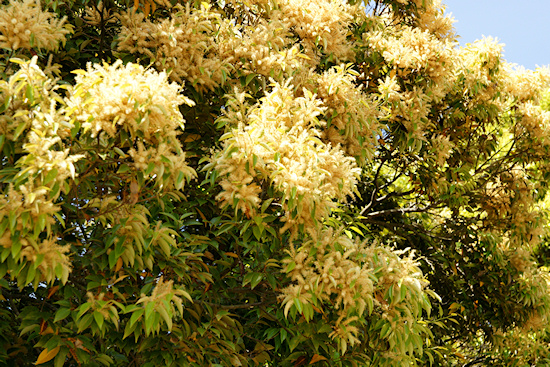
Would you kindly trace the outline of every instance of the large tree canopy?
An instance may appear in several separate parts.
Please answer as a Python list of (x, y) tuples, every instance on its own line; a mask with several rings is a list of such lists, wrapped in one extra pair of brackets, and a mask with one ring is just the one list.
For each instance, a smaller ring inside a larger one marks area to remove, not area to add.
[(438, 0), (216, 0), (205, 1), (175, 0), (2, 0), (0, 14), (0, 364), (74, 366), (421, 366), (538, 366), (550, 364), (547, 327), (550, 308), (550, 250), (545, 239), (548, 182), (550, 178), (550, 71), (545, 69), (531, 71), (509, 65), (502, 58), (502, 46), (489, 38), (459, 48), (451, 20)]

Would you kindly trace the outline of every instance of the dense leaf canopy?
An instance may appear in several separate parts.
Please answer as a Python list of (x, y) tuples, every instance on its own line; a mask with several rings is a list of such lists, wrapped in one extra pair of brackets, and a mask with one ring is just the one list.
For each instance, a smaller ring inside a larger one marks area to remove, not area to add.
[(550, 364), (547, 328), (550, 306), (549, 250), (546, 239), (547, 195), (550, 172), (550, 70), (525, 70), (503, 61), (501, 45), (489, 38), (459, 48), (452, 24), (439, 0), (214, 0), (196, 1), (184, 0), (2, 0), (0, 14), (0, 364), (70, 366), (384, 366), (540, 366)]

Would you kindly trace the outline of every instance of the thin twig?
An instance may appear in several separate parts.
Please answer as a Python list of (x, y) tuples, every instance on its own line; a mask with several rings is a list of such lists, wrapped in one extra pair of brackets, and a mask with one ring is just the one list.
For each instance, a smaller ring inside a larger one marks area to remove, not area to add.
[(398, 208), (383, 210), (369, 213), (365, 216), (372, 217), (381, 216), (383, 215), (396, 213), (400, 213), (404, 214), (405, 213), (420, 212), (424, 212), (430, 209), (434, 209), (438, 208), (434, 205), (429, 205), (425, 207), (423, 207), (413, 206), (405, 208)]
[(382, 168), (386, 162), (386, 160), (383, 160), (380, 164), (377, 170), (373, 179), (373, 182), (375, 187), (371, 195), (371, 197), (370, 201), (361, 211), (359, 215), (362, 215), (371, 208), (375, 200), (375, 197), (378, 192), (379, 188), (377, 182)]

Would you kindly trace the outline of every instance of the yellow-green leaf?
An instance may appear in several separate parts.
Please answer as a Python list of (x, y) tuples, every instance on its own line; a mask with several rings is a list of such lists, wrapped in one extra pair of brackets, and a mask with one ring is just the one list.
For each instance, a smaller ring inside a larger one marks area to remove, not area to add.
[(58, 353), (60, 349), (60, 347), (58, 346), (51, 350), (45, 349), (41, 352), (37, 359), (37, 360), (34, 365), (39, 365), (47, 362), (53, 359)]
[(311, 364), (310, 365), (322, 360), (327, 360), (327, 358), (321, 355), (315, 354), (314, 354), (309, 364)]

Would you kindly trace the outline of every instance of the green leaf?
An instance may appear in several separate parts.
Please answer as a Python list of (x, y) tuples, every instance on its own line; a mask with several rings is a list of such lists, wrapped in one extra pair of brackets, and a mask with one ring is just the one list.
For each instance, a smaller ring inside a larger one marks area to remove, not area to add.
[(164, 307), (161, 306), (157, 307), (157, 311), (159, 315), (163, 318), (167, 326), (168, 330), (172, 330), (172, 316), (170, 311), (170, 307), (167, 301), (163, 299), (163, 303)]
[(366, 300), (368, 309), (368, 314), (371, 315), (373, 311), (374, 307), (374, 301), (372, 297), (373, 296), (368, 296)]
[(120, 156), (124, 158), (128, 157), (127, 156), (127, 154), (123, 152), (120, 148), (116, 147), (114, 147), (113, 150)]
[(387, 338), (390, 334), (392, 330), (389, 323), (385, 323), (382, 328), (380, 333), (380, 337), (383, 338)]
[(286, 270), (287, 274), (288, 273), (292, 271), (296, 266), (296, 263), (293, 261), (292, 261), (287, 265)]
[(185, 175), (181, 170), (178, 174), (175, 185), (176, 189), (180, 189), (184, 187), (183, 186), (185, 182)]
[(58, 175), (58, 171), (55, 169), (51, 169), (47, 174), (44, 179), (43, 184), (46, 185), (54, 180)]
[(103, 326), (104, 322), (104, 318), (103, 314), (98, 311), (94, 311), (93, 314), (94, 319), (99, 329), (101, 330)]
[(36, 269), (34, 265), (35, 264), (29, 264), (29, 266), (25, 282), (25, 284), (29, 284), (32, 283), (35, 277), (36, 273)]
[(137, 324), (133, 324), (127, 323), (125, 329), (124, 333), (123, 338), (124, 339), (130, 335), (135, 331)]
[(286, 341), (287, 333), (286, 329), (282, 328), (280, 330), (279, 328), (280, 334), (281, 344), (285, 339)]
[(14, 133), (14, 135), (13, 140), (17, 140), (21, 134), (26, 128), (27, 127), (27, 123), (25, 122), (21, 122), (16, 129)]
[(119, 168), (117, 172), (118, 173), (120, 174), (128, 172), (131, 170), (129, 166), (129, 165), (126, 164), (122, 164)]
[(279, 333), (279, 329), (275, 328), (269, 328), (264, 334), (266, 338), (266, 340), (270, 340), (276, 335)]
[(262, 203), (261, 209), (261, 213), (264, 213), (269, 206), (270, 206), (274, 199), (275, 198), (270, 198), (266, 200)]
[(246, 274), (243, 279), (243, 284), (242, 282), (243, 287), (247, 285), (248, 284), (250, 284), (252, 290), (253, 289), (262, 281), (263, 275), (260, 273), (256, 272), (252, 272), (247, 274)]
[(145, 176), (147, 176), (151, 174), (155, 168), (156, 166), (154, 162), (149, 162), (149, 163), (144, 173)]
[(2, 236), (7, 228), (9, 224), (9, 221), (7, 220), (2, 220), (4, 221), (0, 221), (0, 236)]
[(77, 323), (78, 330), (76, 331), (79, 332), (79, 333), (86, 329), (92, 324), (93, 320), (93, 318), (91, 314), (86, 314)]
[(230, 312), (226, 310), (219, 310), (216, 314), (215, 316), (218, 321), (222, 319), (224, 317), (230, 315)]
[[(4, 96), (4, 100), (3, 102), (0, 106), (0, 113), (4, 113), (7, 109), (10, 103), (11, 98), (6, 98), (6, 96)], [(0, 148), (1, 150), (1, 145)]]
[(12, 257), (17, 259), (21, 251), (22, 245), (21, 241), (17, 238), (18, 239), (14, 239), (11, 246), (11, 251)]
[(118, 258), (116, 255), (116, 251), (111, 251), (108, 256), (109, 267), (112, 269), (114, 268), (118, 259)]
[(26, 89), (26, 93), (25, 94), (28, 101), (29, 105), (34, 105), (34, 91), (31, 84), (28, 84)]
[(253, 79), (255, 78), (256, 74), (250, 74), (246, 77), (245, 86), (248, 86)]
[(145, 326), (146, 334), (148, 335), (153, 331), (153, 327), (155, 323), (155, 317), (151, 316), (151, 317), (145, 319)]
[(35, 233), (38, 229), (39, 232), (45, 231), (44, 230), (46, 226), (46, 214), (40, 214), (38, 217), (37, 224), (35, 227)]
[(294, 304), (297, 310), (300, 314), (303, 312), (303, 306), (304, 306), (302, 302), (298, 298), (294, 298)]
[(253, 232), (254, 236), (255, 237), (257, 241), (261, 241), (262, 237), (262, 231), (258, 226), (254, 226), (253, 228)]
[(105, 366), (109, 366), (113, 365), (114, 362), (112, 358), (104, 354), (97, 355), (95, 359), (100, 362)]
[(17, 217), (18, 219), (17, 213), (15, 210), (11, 210), (8, 215), (9, 221), (9, 227), (11, 232), (13, 233), (15, 230), (15, 229), (17, 222)]
[(155, 306), (153, 302), (151, 302), (147, 304), (145, 308), (145, 320), (152, 319), (152, 317), (151, 317), (153, 313), (154, 307)]
[(261, 281), (263, 277), (264, 276), (260, 273), (253, 273), (253, 276), (250, 282), (251, 288), (252, 289), (254, 289)]
[(54, 323), (56, 323), (62, 320), (63, 320), (70, 315), (71, 311), (70, 309), (66, 308), (60, 308), (56, 313), (54, 319)]
[(69, 349), (65, 347), (61, 347), (59, 351), (54, 360), (54, 367), (62, 367), (64, 366), (66, 361), (66, 357), (69, 351)]
[(289, 347), (291, 352), (297, 347), (301, 340), (301, 336), (300, 335), (296, 335), (291, 339), (289, 343)]
[(291, 190), (291, 194), (290, 197), (291, 199), (295, 199), (296, 197), (297, 191), (297, 187), (295, 186), (293, 186)]
[(77, 316), (77, 320), (81, 318), (80, 317), (90, 309), (93, 303), (87, 302), (78, 307), (79, 312), (78, 312)]

